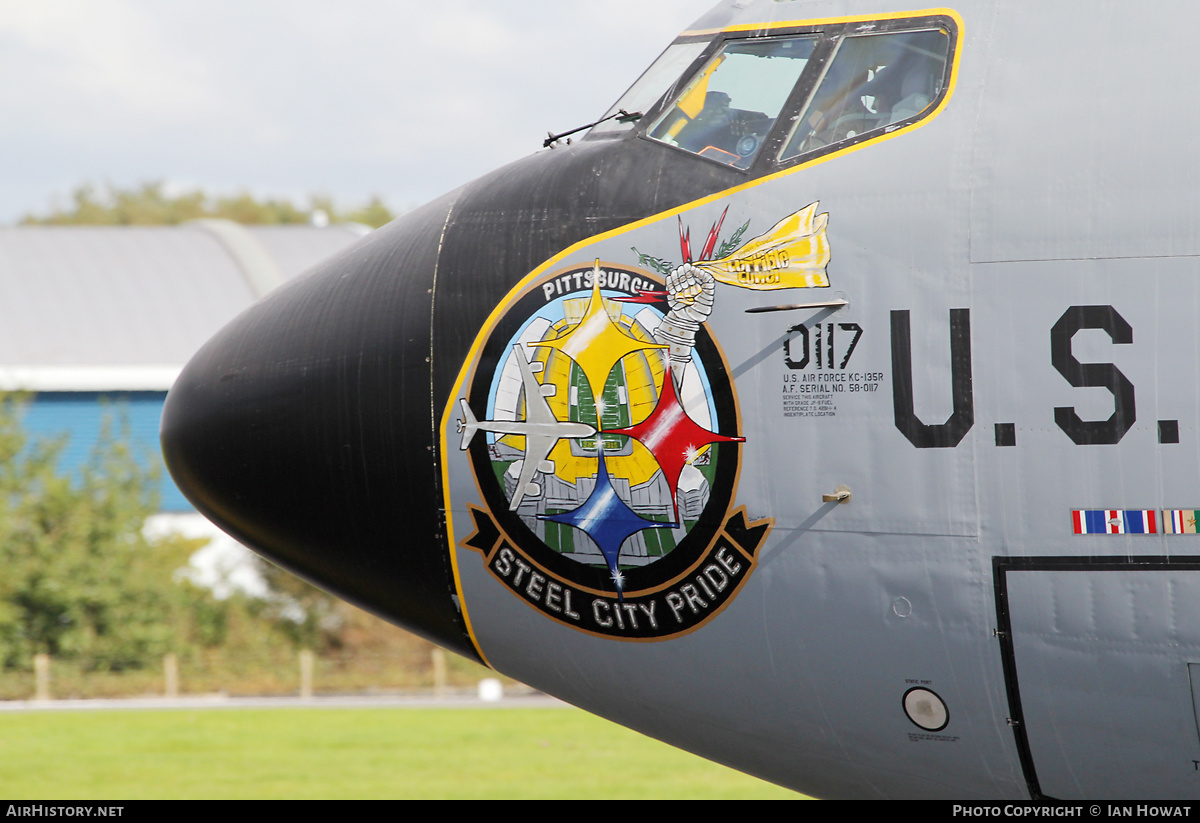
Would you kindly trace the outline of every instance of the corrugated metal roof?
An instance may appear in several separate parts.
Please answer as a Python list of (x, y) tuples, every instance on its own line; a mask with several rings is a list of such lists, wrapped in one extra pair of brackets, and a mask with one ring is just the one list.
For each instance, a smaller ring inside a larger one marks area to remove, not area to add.
[[(200, 223), (173, 227), (0, 227), (0, 376), (24, 375), (34, 382), (39, 368), (48, 367), (60, 382), (64, 375), (104, 369), (108, 383), (123, 374), (167, 374), (181, 366), (210, 336), (257, 298), (253, 273), (242, 269), (247, 260), (274, 263), (275, 277), (290, 278), (358, 239), (362, 230), (351, 226), (314, 227), (304, 226), (232, 228), (225, 236)], [(81, 376), (80, 390), (99, 388)], [(239, 240), (242, 253), (230, 248), (229, 236)], [(245, 255), (246, 242), (256, 255)]]
[(275, 261), (284, 279), (291, 279), (311, 266), (314, 262), (328, 257), (370, 232), (370, 228), (359, 224), (341, 224), (324, 228), (280, 226), (247, 226), (247, 231), (256, 239)]

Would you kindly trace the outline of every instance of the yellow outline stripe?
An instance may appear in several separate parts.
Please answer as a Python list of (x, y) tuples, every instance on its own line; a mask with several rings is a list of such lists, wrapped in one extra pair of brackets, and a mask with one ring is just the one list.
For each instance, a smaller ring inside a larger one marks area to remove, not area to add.
[[(763, 184), (896, 137), (921, 127), (935, 119), (947, 105), (956, 88), (965, 29), (961, 15), (950, 9), (931, 10), (803, 21), (790, 21), (771, 24), (733, 26), (721, 31), (736, 31), (908, 18), (941, 15), (953, 19), (958, 28), (950, 79), (940, 104), (925, 117), (902, 128), (704, 197), (612, 230), (580, 240), (549, 258), (519, 281), (492, 311), (478, 333), (459, 372), (442, 415), (438, 432), (448, 546), (455, 587), (468, 636), (483, 662), (491, 667), (474, 633), (457, 565), (457, 540), (454, 533), (454, 512), (450, 495), (447, 431), (456, 407), (456, 402), (468, 374), (473, 371), (483, 342), (491, 335), (504, 309), (512, 303), (514, 296), (526, 290), (530, 284), (551, 268), (588, 246), (647, 226)], [(700, 33), (686, 31), (684, 35)]]
[(783, 28), (793, 28), (843, 24), (858, 22), (872, 22), (941, 15), (951, 17), (959, 25), (961, 33), (962, 19), (957, 12), (948, 8), (936, 8), (916, 11), (912, 11), (801, 20), (736, 24), (721, 28), (698, 30), (688, 30), (681, 33), (678, 37), (686, 37), (750, 31), (762, 31)]

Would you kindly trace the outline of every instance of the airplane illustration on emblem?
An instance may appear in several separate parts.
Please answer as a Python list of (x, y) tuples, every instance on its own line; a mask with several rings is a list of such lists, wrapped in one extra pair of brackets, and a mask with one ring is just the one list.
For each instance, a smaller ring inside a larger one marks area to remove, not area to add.
[(538, 473), (549, 474), (555, 471), (554, 461), (547, 458), (560, 439), (574, 439), (590, 437), (596, 434), (596, 428), (588, 423), (557, 420), (545, 398), (556, 394), (557, 388), (553, 383), (539, 384), (535, 374), (543, 370), (543, 363), (530, 364), (524, 354), (522, 344), (513, 345), (513, 353), (520, 372), (526, 399), (526, 421), (476, 420), (465, 398), (459, 399), (464, 418), (456, 422), (462, 437), (459, 450), (466, 451), (477, 431), (482, 430), (493, 433), (518, 435), (526, 438), (525, 455), (514, 495), (510, 503), (510, 510), (516, 511), (527, 494), (535, 497), (541, 494), (541, 486), (533, 480)]

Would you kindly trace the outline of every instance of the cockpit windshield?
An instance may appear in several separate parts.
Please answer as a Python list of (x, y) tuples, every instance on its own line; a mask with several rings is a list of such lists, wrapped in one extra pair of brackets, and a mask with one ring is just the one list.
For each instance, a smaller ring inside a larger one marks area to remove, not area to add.
[(960, 30), (954, 15), (938, 14), (871, 21), (858, 18), (796, 27), (782, 34), (732, 30), (717, 34), (717, 42), (697, 34), (673, 43), (606, 115), (606, 120), (592, 127), (590, 134), (615, 134), (636, 130), (640, 136), (734, 168), (748, 170), (753, 166), (789, 166), (907, 128), (939, 111), (952, 83)]
[(731, 41), (716, 54), (678, 97), (675, 102), (650, 128), (647, 134), (651, 138), (742, 169), (748, 168), (753, 162), (809, 60), (817, 42), (816, 36), (793, 37)]
[(950, 48), (949, 32), (940, 29), (850, 36), (841, 42), (819, 85), (788, 139), (779, 159), (784, 160), (907, 120), (928, 109), (942, 91)]

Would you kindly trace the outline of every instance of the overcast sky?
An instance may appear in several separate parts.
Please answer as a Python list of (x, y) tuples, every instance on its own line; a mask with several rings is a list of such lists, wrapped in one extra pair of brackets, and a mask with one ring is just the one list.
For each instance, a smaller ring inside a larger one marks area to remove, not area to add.
[(63, 0), (0, 0), (0, 155), (7, 159), (0, 195), (0, 226), (28, 212), (43, 213), (83, 182), (129, 186), (156, 180), (224, 195), (246, 189), (260, 196), (302, 198), (311, 193), (329, 193), (341, 207), (359, 205), (376, 193), (395, 211), (411, 208), (509, 161), (538, 150), (547, 130), (564, 131), (598, 118), (677, 34), (715, 4), (715, 0), (338, 0)]

